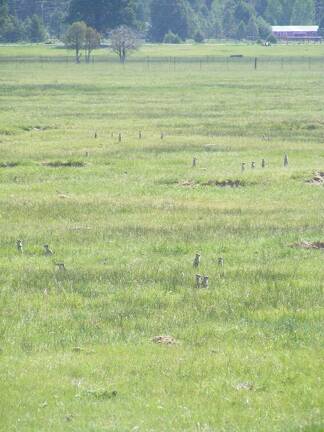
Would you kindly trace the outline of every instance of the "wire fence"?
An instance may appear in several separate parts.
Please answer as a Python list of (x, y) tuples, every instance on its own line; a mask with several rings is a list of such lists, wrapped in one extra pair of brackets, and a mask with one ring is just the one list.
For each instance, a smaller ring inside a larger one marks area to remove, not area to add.
[[(177, 56), (159, 57), (155, 56), (147, 57), (140, 57), (130, 56), (127, 60), (123, 67), (134, 64), (142, 65), (150, 69), (150, 67), (165, 65), (171, 70), (175, 70), (182, 65), (186, 66), (188, 65), (195, 66), (201, 69), (214, 65), (224, 66), (229, 69), (236, 66), (251, 68), (255, 70), (264, 69), (271, 65), (282, 69), (290, 67), (302, 66), (311, 69), (317, 67), (324, 67), (324, 56), (303, 57), (291, 56), (292, 57), (274, 56), (250, 57), (238, 55), (233, 55), (228, 57), (216, 56)], [(0, 56), (0, 63), (57, 63), (76, 64), (75, 56)], [(105, 63), (110, 64), (120, 64), (118, 57), (106, 56), (92, 56), (90, 63), (95, 64)], [(80, 63), (86, 63), (84, 58)]]

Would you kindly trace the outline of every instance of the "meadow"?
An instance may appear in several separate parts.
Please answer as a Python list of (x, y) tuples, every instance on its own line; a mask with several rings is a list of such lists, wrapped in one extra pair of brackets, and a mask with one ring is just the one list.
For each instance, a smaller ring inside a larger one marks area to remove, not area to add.
[[(135, 52), (130, 57), (130, 61), (134, 58), (153, 57), (151, 58), (164, 57), (195, 57), (212, 56), (221, 57), (239, 54), (249, 57), (282, 57), (295, 58), (299, 57), (306, 58), (318, 58), (324, 56), (324, 43), (320, 43), (280, 44), (276, 44), (266, 47), (261, 44), (233, 43), (219, 41), (216, 42), (200, 44), (194, 43), (185, 43), (176, 45), (172, 44), (152, 44), (148, 43), (142, 46), (140, 50)], [(54, 44), (49, 45), (39, 44), (29, 44), (0, 44), (0, 60), (6, 57), (30, 57), (53, 58), (66, 56), (73, 57), (73, 50), (65, 48), (62, 44), (58, 45)], [(117, 56), (108, 48), (101, 48), (93, 52), (95, 58), (101, 57), (114, 58)]]
[[(291, 247), (303, 241), (324, 241), (324, 186), (307, 183), (317, 171), (324, 171), (324, 64), (304, 60), (281, 68), (277, 61), (255, 70), (250, 63), (220, 64), (179, 63), (174, 69), (167, 63), (94, 64), (71, 64), (0, 62), (0, 430), (8, 432), (65, 431), (92, 432), (114, 431), (281, 432), (319, 432), (324, 430), (323, 318), (324, 258), (322, 250)], [(33, 55), (33, 49), (51, 52), (51, 48), (27, 47), (0, 47), (0, 55)], [(286, 56), (303, 57), (306, 46), (280, 46)], [(195, 287), (195, 274), (209, 275), (209, 289)], [(157, 335), (171, 335), (176, 344), (156, 344), (151, 340)], [(196, 252), (202, 253), (199, 270), (191, 266)], [(315, 58), (323, 55), (323, 45), (311, 46)], [(48, 243), (55, 255), (44, 256), (43, 245)], [(239, 187), (217, 186), (227, 180), (238, 182)], [(16, 240), (23, 240), (23, 255), (16, 248)], [(289, 167), (283, 167), (284, 154), (288, 154)], [(224, 258), (224, 267), (219, 267), (218, 258)], [(65, 272), (55, 263), (64, 263)], [(174, 47), (175, 56), (183, 48)], [(198, 166), (191, 166), (195, 156)]]

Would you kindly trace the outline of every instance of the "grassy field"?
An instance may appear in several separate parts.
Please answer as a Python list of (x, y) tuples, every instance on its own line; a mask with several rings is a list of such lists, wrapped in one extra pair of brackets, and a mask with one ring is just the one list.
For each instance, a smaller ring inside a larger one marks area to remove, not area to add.
[[(96, 65), (1, 63), (0, 70), (0, 431), (13, 432), (64, 431), (91, 432), (121, 431), (273, 432), (319, 432), (324, 430), (323, 351), (323, 251), (292, 248), (293, 242), (324, 240), (324, 187), (305, 183), (315, 171), (324, 169), (324, 76), (321, 64), (309, 70), (308, 61), (282, 69), (274, 64), (256, 71), (247, 64), (227, 65), (179, 65), (174, 69), (167, 64)], [(152, 343), (153, 336), (171, 335), (178, 343), (169, 346)], [(209, 289), (195, 288), (196, 272), (209, 276)], [(241, 183), (237, 188), (215, 186), (226, 179)], [(202, 255), (199, 271), (191, 265), (196, 252)], [(43, 245), (49, 243), (55, 256), (44, 257)], [(24, 254), (16, 250), (16, 240), (23, 240)], [(288, 153), (289, 167), (283, 168), (283, 154)], [(300, 47), (285, 47), (287, 56)], [(224, 269), (218, 266), (218, 257), (224, 257)], [(66, 272), (54, 265), (63, 261)], [(198, 159), (196, 168), (192, 168), (193, 156)], [(1, 47), (0, 56), (11, 50)], [(246, 162), (246, 170), (241, 172), (241, 163)], [(263, 157), (267, 167), (260, 168)]]
[[(234, 43), (220, 43), (189, 44), (191, 43), (177, 45), (171, 44), (147, 44), (141, 47), (141, 49), (132, 55), (132, 58), (153, 57), (165, 57), (169, 56), (176, 57), (187, 57), (196, 56), (200, 57), (207, 56), (227, 56), (239, 54), (250, 57), (265, 57), (282, 56), (291, 58), (296, 57), (324, 57), (324, 44), (313, 43), (297, 44), (279, 44), (268, 47), (256, 44)], [(0, 46), (0, 59), (4, 57), (50, 57), (73, 56), (73, 50), (67, 50), (63, 45), (29, 44), (22, 45), (4, 44)], [(103, 48), (94, 51), (94, 57), (116, 57), (109, 48)]]

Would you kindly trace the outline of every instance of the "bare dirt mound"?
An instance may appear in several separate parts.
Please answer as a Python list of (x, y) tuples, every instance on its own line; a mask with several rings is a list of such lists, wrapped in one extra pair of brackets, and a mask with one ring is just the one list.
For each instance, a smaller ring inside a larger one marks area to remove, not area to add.
[(0, 168), (10, 168), (17, 167), (19, 164), (20, 166), (19, 162), (0, 162)]
[(159, 335), (161, 336), (157, 336), (153, 337), (152, 342), (157, 343), (155, 344), (173, 345), (177, 344), (177, 341), (172, 336), (164, 335)]
[(233, 387), (235, 388), (235, 389), (239, 391), (240, 390), (250, 390), (250, 391), (254, 389), (254, 387), (253, 383), (245, 382), (241, 382), (243, 383), (239, 383)]
[(324, 242), (315, 242), (301, 241), (303, 242), (293, 244), (292, 247), (306, 249), (324, 249)]
[(43, 165), (49, 167), (55, 168), (74, 167), (78, 168), (83, 167), (87, 166), (86, 165), (84, 162), (80, 161), (55, 161), (51, 162), (44, 162)]
[(306, 181), (306, 183), (314, 185), (324, 185), (324, 172), (315, 172), (314, 175), (315, 176), (311, 179)]
[(205, 182), (201, 182), (194, 180), (183, 180), (179, 182), (180, 185), (185, 187), (206, 186), (223, 188), (227, 187), (234, 188), (243, 187), (247, 185), (244, 181), (236, 179), (216, 180), (211, 179)]
[(208, 182), (202, 183), (202, 186), (208, 186), (225, 187), (229, 187), (234, 188), (238, 187), (245, 186), (244, 182), (240, 181), (242, 180), (234, 179), (227, 179), (225, 180), (220, 181), (216, 180), (208, 180)]
[(198, 183), (194, 180), (184, 180), (179, 183), (181, 186), (188, 187), (193, 187), (199, 185), (199, 183)]

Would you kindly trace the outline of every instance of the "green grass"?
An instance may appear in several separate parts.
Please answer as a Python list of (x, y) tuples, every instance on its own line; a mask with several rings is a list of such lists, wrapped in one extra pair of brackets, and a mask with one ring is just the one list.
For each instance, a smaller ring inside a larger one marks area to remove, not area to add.
[[(2, 63), (0, 69), (0, 431), (66, 431), (225, 431), (318, 432), (323, 430), (323, 252), (291, 248), (292, 242), (323, 240), (324, 188), (305, 184), (315, 170), (324, 170), (324, 69), (319, 63), (310, 68), (307, 61), (281, 69), (277, 64), (264, 65), (256, 72), (250, 64), (191, 65), (145, 64), (112, 65), (34, 64)], [(210, 289), (198, 291), (194, 285), (195, 270), (191, 263), (197, 250), (203, 255), (200, 273), (209, 275)], [(228, 179), (241, 180), (243, 187), (230, 188), (202, 185), (210, 180), (221, 181)], [(152, 337), (163, 334), (174, 336), (179, 343), (174, 346), (153, 345)], [(47, 242), (55, 252), (54, 257), (44, 257), (42, 246)], [(24, 241), (24, 256), (18, 254), (15, 244), (18, 238)], [(221, 255), (225, 259), (224, 276), (216, 263)], [(64, 261), (67, 271), (59, 272), (54, 263)], [(283, 154), (289, 154), (289, 168), (283, 169)], [(288, 56), (300, 47), (284, 47)], [(196, 170), (191, 167), (193, 156), (199, 158)], [(247, 170), (241, 174), (240, 162), (247, 162)], [(258, 162), (255, 171), (249, 168), (250, 161)], [(265, 170), (260, 167), (262, 157), (268, 162)]]
[[(145, 44), (132, 56), (139, 57), (188, 57), (195, 56), (199, 57), (210, 56), (217, 56), (226, 57), (234, 54), (239, 54), (250, 57), (271, 57), (275, 56), (294, 57), (323, 57), (324, 53), (324, 44), (312, 43), (302, 43), (278, 44), (267, 47), (256, 44), (215, 42), (202, 44), (190, 43), (186, 43), (177, 45), (167, 44)], [(73, 56), (73, 50), (67, 50), (63, 45), (29, 44), (20, 45), (10, 44), (2, 44), (0, 47), (0, 57), (50, 57)], [(107, 56), (111, 57), (115, 56), (107, 47), (94, 51), (94, 56)]]

